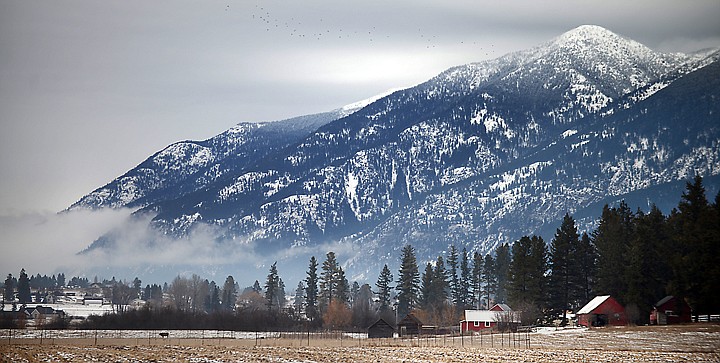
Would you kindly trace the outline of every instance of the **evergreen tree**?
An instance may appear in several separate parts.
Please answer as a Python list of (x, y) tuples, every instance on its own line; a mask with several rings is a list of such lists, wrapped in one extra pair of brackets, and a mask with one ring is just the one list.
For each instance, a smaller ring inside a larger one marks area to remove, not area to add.
[(640, 211), (636, 212), (635, 235), (629, 244), (625, 278), (627, 282), (627, 290), (625, 294), (626, 310), (629, 319), (636, 324), (649, 324), (650, 307), (661, 297), (665, 295), (665, 286), (670, 277), (664, 272), (669, 269), (664, 261), (662, 247), (667, 245), (668, 238), (665, 217), (654, 204), (649, 213), (645, 214)]
[(231, 275), (227, 276), (227, 277), (223, 286), (221, 300), (223, 310), (228, 311), (235, 311), (235, 304), (237, 297), (237, 292), (234, 279)]
[(710, 313), (720, 308), (720, 303), (717, 297), (717, 292), (720, 288), (720, 268), (715, 260), (720, 253), (720, 227), (717, 223), (716, 210), (708, 204), (701, 176), (696, 176), (693, 181), (686, 183), (686, 189), (682, 196), (676, 212), (670, 218), (675, 249), (671, 262), (674, 275), (670, 284), (670, 289), (676, 297), (685, 298), (693, 310), (694, 315)]
[(266, 304), (269, 311), (277, 310), (280, 308), (279, 303), (279, 299), (277, 294), (279, 285), (279, 276), (277, 270), (277, 262), (274, 262), (271, 266), (266, 280), (265, 287), (265, 294)]
[(29, 277), (26, 273), (24, 268), (21, 270), (17, 285), (18, 302), (21, 304), (31, 303), (31, 294)]
[(305, 281), (306, 285), (305, 304), (306, 302), (306, 316), (313, 322), (317, 321), (320, 316), (318, 306), (318, 278), (317, 271), (318, 263), (314, 255), (312, 256), (309, 263), (309, 268), (307, 272), (307, 276)]
[(327, 252), (326, 259), (322, 266), (322, 271), (319, 282), (320, 294), (320, 303), (322, 307), (327, 307), (333, 300), (336, 296), (339, 284), (338, 277), (338, 266), (334, 252)]
[(579, 289), (575, 282), (575, 278), (578, 274), (578, 269), (577, 264), (574, 259), (579, 241), (579, 236), (576, 229), (574, 219), (568, 214), (566, 214), (560, 227), (556, 232), (551, 244), (550, 250), (551, 272), (549, 281), (551, 294), (551, 308), (556, 311), (562, 312), (563, 324), (567, 322), (566, 315), (566, 311), (575, 307), (579, 293)]
[(360, 287), (358, 283), (358, 289), (352, 305), (352, 318), (354, 326), (364, 329), (371, 325), (377, 318), (371, 309), (371, 304), (373, 295), (369, 284), (364, 284)]
[(356, 281), (354, 281), (351, 286), (350, 303), (353, 304), (354, 304), (355, 300), (357, 299), (360, 292), (360, 286), (358, 282)]
[(496, 250), (495, 265), (497, 282), (495, 299), (497, 303), (505, 303), (507, 299), (507, 284), (509, 273), (511, 258), (509, 244), (501, 244)]
[(142, 286), (140, 285), (142, 284), (141, 280), (137, 277), (135, 277), (133, 281), (132, 286), (133, 293), (136, 298), (139, 298), (141, 293)]
[(482, 294), (482, 283), (483, 259), (481, 255), (476, 251), (473, 255), (473, 261), (472, 276), (471, 280), (472, 284), (472, 302), (476, 309), (480, 309), (480, 306)]
[[(210, 285), (209, 301), (208, 302), (207, 310), (212, 313), (212, 312), (216, 312), (220, 310), (221, 305), (220, 300), (220, 290), (213, 280)], [(163, 294), (159, 290), (159, 298), (161, 299)], [(160, 290), (159, 286), (156, 287)], [(152, 287), (151, 290), (152, 292)]]
[(282, 309), (287, 305), (287, 301), (285, 288), (285, 284), (282, 278), (278, 276), (278, 287), (277, 285), (275, 296), (277, 297), (278, 305), (278, 309)]
[(626, 259), (630, 242), (633, 237), (633, 214), (624, 201), (616, 208), (610, 208), (605, 204), (598, 227), (593, 233), (592, 240), (597, 252), (598, 261), (597, 266), (597, 293), (605, 295), (611, 295), (623, 303), (627, 289), (625, 277), (626, 273), (625, 268), (628, 263)]
[(431, 284), (429, 300), (429, 304), (432, 310), (437, 312), (443, 307), (448, 299), (448, 293), (450, 289), (448, 278), (449, 274), (445, 268), (443, 257), (438, 255), (433, 273), (433, 276)]
[(396, 288), (398, 291), (398, 314), (403, 317), (415, 308), (418, 300), (419, 280), (419, 273), (416, 259), (414, 249), (411, 245), (406, 245), (402, 250), (401, 266), (399, 271), (398, 282)]
[(530, 237), (525, 236), (512, 244), (512, 257), (508, 285), (508, 298), (510, 303), (514, 306), (538, 306), (544, 302), (543, 295), (545, 288), (544, 274), (547, 268), (547, 260), (545, 247), (542, 238), (536, 236)]
[(388, 267), (387, 264), (385, 264), (378, 278), (376, 285), (378, 292), (377, 292), (379, 303), (379, 311), (382, 313), (389, 311), (391, 308), (391, 292), (392, 286), (390, 285), (393, 280), (393, 276)]
[(431, 297), (433, 285), (434, 272), (432, 264), (428, 262), (425, 267), (425, 269), (421, 277), (421, 281), (419, 297), (418, 304), (419, 302), (419, 307), (425, 310), (431, 310)]
[(488, 310), (491, 306), (491, 302), (496, 290), (497, 286), (497, 278), (494, 258), (490, 254), (486, 254), (484, 260), (483, 264), (482, 277), (482, 293), (485, 304), (485, 306)]
[(306, 288), (303, 281), (299, 281), (297, 287), (295, 291), (295, 295), (294, 299), (293, 306), (296, 316), (299, 316), (304, 310), (306, 305), (305, 298)]
[(252, 287), (252, 291), (258, 294), (260, 294), (262, 293), (262, 289), (258, 280), (255, 280), (255, 281)]
[(338, 266), (336, 272), (335, 276), (337, 289), (336, 294), (335, 294), (338, 301), (344, 304), (348, 304), (350, 299), (350, 287), (349, 282), (345, 276), (345, 274), (341, 266)]
[(14, 302), (15, 300), (15, 293), (14, 295), (15, 287), (15, 283), (12, 274), (8, 274), (8, 275), (4, 283), (4, 291), (3, 300), (9, 302)]
[(460, 269), (459, 290), (459, 306), (460, 310), (464, 310), (468, 306), (472, 304), (472, 293), (471, 289), (472, 279), (472, 273), (469, 260), (469, 254), (466, 248), (463, 248), (461, 256)]
[(450, 295), (453, 303), (456, 305), (460, 305), (460, 290), (458, 272), (458, 257), (458, 253), (456, 248), (454, 244), (450, 246), (447, 262), (449, 269), (447, 272), (447, 279), (448, 277)]
[(589, 302), (593, 297), (593, 289), (596, 279), (597, 253), (596, 249), (587, 233), (583, 233), (579, 241), (576, 251), (575, 256), (578, 266), (580, 274), (577, 276), (578, 292), (579, 293), (578, 297), (581, 302)]

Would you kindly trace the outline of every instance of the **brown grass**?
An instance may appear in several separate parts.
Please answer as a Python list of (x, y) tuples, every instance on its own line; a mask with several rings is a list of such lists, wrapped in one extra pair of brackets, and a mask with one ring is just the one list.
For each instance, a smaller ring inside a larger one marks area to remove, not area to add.
[(19, 339), (8, 345), (8, 341), (0, 342), (0, 362), (237, 362), (461, 362), (676, 362), (720, 362), (720, 325), (696, 324), (695, 325), (664, 327), (639, 327), (560, 331), (549, 334), (530, 334), (531, 349), (526, 349), (499, 344), (499, 335), (493, 338), (494, 347), (490, 347), (486, 335), (480, 347), (478, 337), (451, 338), (447, 337), (412, 339), (311, 339), (309, 347), (307, 340), (295, 339), (175, 339), (98, 339), (96, 346), (94, 339), (45, 339), (40, 346), (40, 339)]

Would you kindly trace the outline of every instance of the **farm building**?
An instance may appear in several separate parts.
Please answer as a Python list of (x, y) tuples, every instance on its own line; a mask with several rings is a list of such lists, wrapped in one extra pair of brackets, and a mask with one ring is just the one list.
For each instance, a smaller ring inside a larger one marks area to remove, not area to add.
[(423, 324), (414, 314), (410, 313), (400, 321), (397, 325), (398, 332), (401, 337), (408, 336), (415, 336), (419, 335), (422, 330)]
[(394, 334), (395, 330), (394, 326), (389, 323), (381, 318), (380, 318), (368, 328), (368, 338), (392, 338)]
[(650, 314), (650, 324), (655, 325), (661, 325), (687, 323), (691, 322), (691, 309), (685, 300), (677, 298), (673, 296), (667, 296), (655, 304)]
[(593, 299), (577, 312), (578, 324), (587, 327), (597, 327), (609, 325), (618, 326), (627, 325), (627, 320), (624, 307), (616, 300), (608, 295), (603, 296), (597, 296)]
[(460, 326), (461, 332), (476, 331), (480, 331), (484, 329), (497, 328), (502, 329), (507, 328), (512, 329), (520, 324), (519, 313), (512, 311), (508, 305), (504, 304), (496, 304), (489, 310), (465, 310), (465, 319), (460, 322)]

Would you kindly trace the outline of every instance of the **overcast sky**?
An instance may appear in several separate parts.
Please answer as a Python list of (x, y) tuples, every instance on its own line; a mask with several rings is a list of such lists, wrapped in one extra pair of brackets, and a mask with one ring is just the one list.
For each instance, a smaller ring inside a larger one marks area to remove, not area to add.
[(206, 139), (242, 121), (274, 120), (330, 110), (391, 89), (420, 83), (451, 66), (487, 59), (542, 43), (581, 24), (597, 24), (660, 51), (691, 51), (720, 45), (720, 1), (614, 1), (445, 1), (334, 0), (330, 1), (251, 0), (235, 1), (14, 1), (0, 0), (0, 217), (40, 211), (58, 212), (94, 189), (114, 179), (166, 145), (183, 139)]

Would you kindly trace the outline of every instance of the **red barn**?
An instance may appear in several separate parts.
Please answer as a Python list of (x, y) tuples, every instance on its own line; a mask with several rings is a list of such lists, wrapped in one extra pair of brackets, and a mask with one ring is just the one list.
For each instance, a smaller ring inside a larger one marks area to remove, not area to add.
[(687, 323), (691, 322), (691, 309), (685, 300), (676, 298), (673, 296), (667, 296), (656, 303), (650, 314), (650, 323), (654, 325), (659, 325), (674, 324)]
[(604, 296), (597, 296), (577, 312), (578, 324), (587, 327), (597, 327), (609, 325), (618, 326), (627, 325), (627, 320), (624, 307), (608, 294)]
[(505, 326), (512, 327), (520, 324), (519, 315), (511, 310), (510, 307), (504, 304), (496, 304), (489, 310), (465, 310), (465, 320), (460, 321), (460, 326), (461, 332), (475, 331), (476, 332), (484, 329), (493, 328), (499, 326)]

